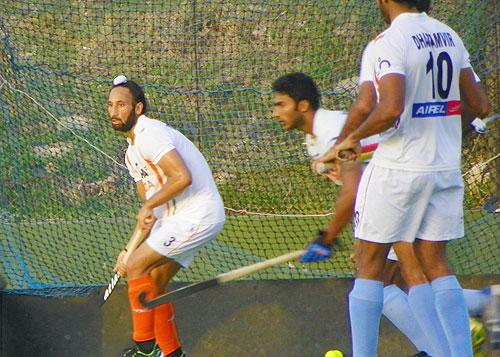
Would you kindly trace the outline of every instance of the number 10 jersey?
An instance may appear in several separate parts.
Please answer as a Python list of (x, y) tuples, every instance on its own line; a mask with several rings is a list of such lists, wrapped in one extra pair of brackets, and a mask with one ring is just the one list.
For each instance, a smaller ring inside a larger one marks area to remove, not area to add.
[(395, 18), (389, 28), (368, 45), (363, 56), (360, 80), (371, 75), (378, 94), (378, 85), (384, 75), (391, 74), (399, 74), (405, 77), (405, 97), (404, 110), (392, 127), (381, 134), (381, 141), (372, 160), (373, 164), (394, 169), (414, 171), (435, 171), (459, 169), (461, 156), (461, 106), (459, 84), (460, 71), (471, 66), (468, 53), (458, 35), (449, 27), (423, 13), (403, 13)]

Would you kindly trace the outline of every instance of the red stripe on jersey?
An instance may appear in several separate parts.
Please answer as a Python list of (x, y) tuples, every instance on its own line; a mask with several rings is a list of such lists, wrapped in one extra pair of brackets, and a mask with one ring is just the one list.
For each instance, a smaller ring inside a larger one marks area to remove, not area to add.
[(361, 151), (363, 153), (375, 151), (378, 146), (378, 143), (373, 143), (368, 145), (362, 146)]
[[(163, 179), (156, 165), (150, 161), (149, 160), (145, 160), (147, 164), (148, 164), (155, 174), (156, 177), (161, 186), (164, 184)], [(169, 215), (170, 209), (170, 205), (168, 201), (165, 203), (167, 207), (166, 211), (166, 215)]]
[(447, 114), (450, 115), (459, 115), (462, 113), (461, 106), (461, 101), (449, 101), (448, 103)]
[(148, 164), (155, 174), (161, 186), (163, 186), (164, 183), (160, 173), (158, 169), (155, 164), (154, 165), (151, 161), (145, 160), (147, 164)]

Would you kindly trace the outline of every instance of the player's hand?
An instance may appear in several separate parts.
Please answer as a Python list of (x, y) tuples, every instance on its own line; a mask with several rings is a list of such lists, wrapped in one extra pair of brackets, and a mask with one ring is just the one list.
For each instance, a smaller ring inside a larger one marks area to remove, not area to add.
[(139, 211), (136, 217), (138, 227), (144, 232), (150, 231), (152, 227), (156, 220), (153, 214), (153, 209), (145, 205), (143, 205), (143, 206)]
[(318, 172), (318, 171), (317, 167), (319, 163), (325, 163), (330, 164), (334, 163), (337, 159), (338, 153), (335, 146), (333, 146), (333, 147), (328, 150), (330, 151), (328, 151), (312, 163), (312, 167), (313, 171)]
[(126, 252), (125, 250), (122, 250), (119, 255), (117, 259), (117, 261), (114, 268), (114, 271), (118, 273), (122, 277), (126, 277), (126, 266), (124, 260), (124, 259)]
[(470, 124), (470, 125), (474, 130), (476, 133), (481, 134), (486, 134), (487, 130), (487, 126), (485, 122), (479, 118), (475, 118)]
[(351, 161), (356, 160), (361, 152), (361, 147), (358, 141), (354, 140), (349, 136), (341, 142), (336, 144), (334, 147), (334, 149), (337, 155), (335, 159), (342, 161)]
[(331, 166), (330, 170), (324, 173), (322, 173), (322, 177), (323, 176), (329, 180), (334, 182), (336, 184), (342, 186), (343, 184), (341, 175), (342, 165), (340, 162), (336, 161), (334, 163), (329, 166)]
[(313, 240), (309, 245), (305, 254), (301, 257), (300, 261), (304, 263), (313, 262), (318, 262), (326, 260), (330, 258), (333, 253), (333, 244), (324, 241), (324, 231), (320, 231), (318, 237)]

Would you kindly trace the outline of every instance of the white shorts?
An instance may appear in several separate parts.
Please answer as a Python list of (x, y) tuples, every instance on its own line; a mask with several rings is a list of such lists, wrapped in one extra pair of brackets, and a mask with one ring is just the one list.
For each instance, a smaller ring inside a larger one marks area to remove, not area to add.
[(464, 233), (463, 216), (463, 196), (464, 186), (460, 170), (429, 172), (417, 172), (389, 169), (369, 164), (363, 173), (358, 190), (355, 207), (354, 221), (356, 238), (379, 243), (392, 243), (398, 241), (413, 242), (416, 238), (432, 241), (444, 241), (463, 237)]
[(166, 217), (156, 222), (146, 242), (152, 249), (170, 259), (174, 260), (185, 268), (189, 266), (199, 249), (204, 245), (214, 239), (223, 228), (224, 222), (212, 224), (197, 224), (183, 218), (174, 215)]

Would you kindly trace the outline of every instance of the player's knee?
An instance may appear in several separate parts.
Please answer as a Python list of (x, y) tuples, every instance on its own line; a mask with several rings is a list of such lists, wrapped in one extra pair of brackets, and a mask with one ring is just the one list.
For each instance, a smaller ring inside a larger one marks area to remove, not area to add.
[(441, 254), (430, 254), (425, 257), (427, 258), (422, 259), (422, 268), (428, 280), (431, 281), (435, 279), (440, 277), (445, 276), (452, 274), (452, 270), (447, 260), (446, 255)]
[(147, 273), (146, 267), (142, 264), (142, 260), (137, 258), (132, 255), (127, 262), (126, 265), (127, 276), (130, 278), (135, 278), (144, 275), (148, 274)]
[(368, 279), (373, 280), (382, 280), (384, 266), (385, 262), (385, 256), (371, 255), (361, 254), (357, 265), (358, 271), (358, 275), (357, 273), (358, 278)]

